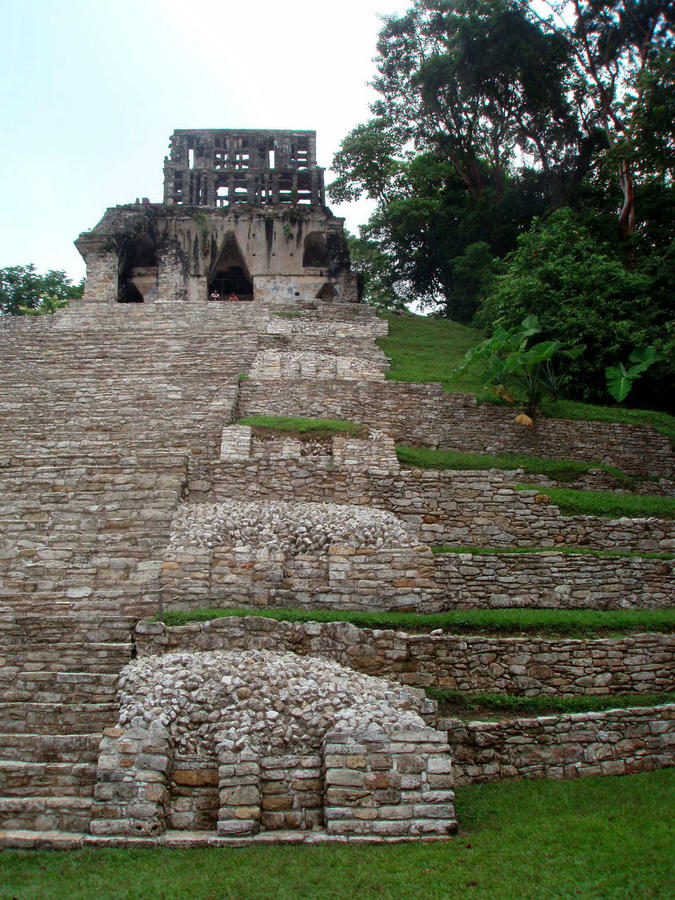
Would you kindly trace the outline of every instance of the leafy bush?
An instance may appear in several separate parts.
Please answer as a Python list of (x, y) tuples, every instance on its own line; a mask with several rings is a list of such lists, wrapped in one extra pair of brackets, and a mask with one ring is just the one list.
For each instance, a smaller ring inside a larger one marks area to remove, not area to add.
[(544, 338), (568, 344), (585, 343), (587, 351), (572, 364), (565, 388), (571, 396), (584, 400), (600, 400), (607, 397), (604, 374), (606, 368), (629, 356), (636, 346), (647, 346), (663, 336), (670, 315), (667, 308), (653, 304), (650, 291), (654, 280), (648, 275), (627, 265), (618, 250), (597, 237), (571, 209), (560, 209), (544, 220), (536, 219), (529, 231), (519, 237), (517, 248), (507, 256), (488, 296), (482, 304), (477, 317), (478, 324), (488, 330), (513, 328), (530, 314), (538, 317)]

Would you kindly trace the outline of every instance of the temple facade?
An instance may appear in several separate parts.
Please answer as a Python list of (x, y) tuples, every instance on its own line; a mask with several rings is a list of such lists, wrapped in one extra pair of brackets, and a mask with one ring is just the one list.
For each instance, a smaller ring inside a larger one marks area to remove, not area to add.
[(164, 165), (164, 198), (161, 204), (144, 201), (110, 208), (92, 231), (82, 233), (75, 242), (87, 265), (84, 300), (102, 302), (207, 301), (211, 298), (280, 301), (312, 299), (358, 301), (357, 277), (351, 271), (342, 218), (336, 218), (325, 205), (324, 170), (316, 164), (316, 135), (314, 131), (218, 130), (175, 130)]

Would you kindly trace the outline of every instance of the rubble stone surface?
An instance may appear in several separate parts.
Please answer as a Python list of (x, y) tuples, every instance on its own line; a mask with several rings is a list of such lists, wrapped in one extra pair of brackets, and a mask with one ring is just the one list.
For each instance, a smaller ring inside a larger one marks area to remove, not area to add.
[(119, 678), (120, 706), (119, 724), (123, 727), (147, 727), (152, 723), (159, 723), (168, 730), (177, 753), (208, 755), (221, 740), (233, 741), (234, 750), (249, 746), (260, 753), (308, 752), (319, 747), (327, 731), (364, 731), (374, 728), (387, 731), (424, 728), (421, 714), (427, 703), (422, 693), (381, 679), (357, 673), (330, 661), (298, 656), (290, 652), (255, 651), (220, 651), (196, 653), (173, 653), (134, 660), (125, 667)]

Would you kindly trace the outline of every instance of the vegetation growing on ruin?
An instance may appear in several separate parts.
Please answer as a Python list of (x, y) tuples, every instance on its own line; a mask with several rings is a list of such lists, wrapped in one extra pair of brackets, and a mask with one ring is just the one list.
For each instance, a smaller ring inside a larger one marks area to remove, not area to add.
[(540, 317), (543, 341), (586, 344), (587, 352), (574, 360), (564, 384), (565, 395), (583, 401), (606, 402), (605, 368), (627, 360), (632, 352), (660, 343), (664, 353), (631, 393), (631, 402), (673, 411), (675, 326), (672, 309), (675, 174), (672, 23), (666, 2), (600, 3), (589, 2), (532, 4), (529, 0), (480, 0), (450, 3), (410, 0), (407, 10), (385, 17), (377, 40), (371, 116), (347, 133), (332, 163), (336, 178), (327, 191), (337, 203), (367, 197), (376, 204), (370, 219), (351, 242), (351, 253), (364, 278), (366, 298), (377, 305), (398, 309), (406, 303), (488, 331), (510, 328), (532, 313)]
[(240, 419), (236, 424), (251, 426), (264, 433), (273, 434), (293, 434), (305, 436), (328, 436), (338, 433), (343, 433), (357, 437), (366, 435), (368, 430), (364, 425), (347, 420), (337, 420), (313, 418), (256, 415)]
[[(450, 383), (449, 374), (457, 367), (467, 350), (479, 344), (484, 334), (473, 328), (445, 319), (380, 311), (380, 316), (389, 323), (389, 335), (376, 341), (391, 360), (391, 367), (387, 374), (387, 379), (408, 382), (439, 382), (445, 391), (476, 393), (479, 402), (500, 402), (495, 393), (484, 390), (477, 370), (466, 373)], [(675, 441), (675, 416), (659, 411), (597, 405), (564, 399), (544, 399), (541, 405), (542, 412), (548, 417), (584, 421), (598, 421), (650, 426)]]
[(552, 488), (533, 485), (521, 484), (515, 486), (520, 491), (533, 490), (546, 496), (566, 515), (582, 515), (615, 518), (627, 517), (632, 518), (653, 517), (667, 519), (675, 519), (675, 498), (646, 495), (577, 490), (569, 488)]
[(444, 900), (455, 895), (480, 900), (543, 900), (578, 897), (591, 900), (647, 897), (658, 900), (672, 897), (673, 819), (675, 815), (675, 768), (617, 778), (597, 777), (568, 781), (528, 780), (476, 785), (456, 788), (456, 808), (461, 832), (447, 842), (382, 845), (265, 846), (193, 849), (141, 848), (91, 848), (65, 853), (3, 850), (0, 898), (28, 900), (87, 900), (98, 896), (111, 900), (173, 900), (219, 898), (295, 900), (380, 900), (385, 897), (418, 900)]
[(194, 621), (207, 621), (223, 617), (256, 616), (291, 622), (346, 622), (365, 628), (404, 630), (411, 632), (429, 632), (440, 628), (445, 633), (494, 635), (515, 634), (589, 636), (647, 631), (675, 633), (675, 609), (645, 610), (640, 609), (620, 610), (509, 609), (489, 610), (478, 609), (458, 610), (432, 614), (397, 612), (374, 612), (343, 610), (267, 609), (235, 608), (215, 609), (199, 609), (164, 612), (163, 619), (167, 625), (181, 625)]
[(628, 485), (633, 484), (635, 480), (614, 467), (599, 462), (531, 456), (523, 454), (498, 454), (464, 453), (456, 451), (433, 450), (426, 448), (397, 445), (396, 450), (399, 461), (406, 466), (427, 469), (452, 470), (487, 470), (491, 469), (508, 470), (520, 469), (529, 474), (539, 474), (547, 476), (558, 481), (572, 481), (584, 475), (591, 470), (598, 469)]
[(545, 547), (535, 546), (502, 547), (498, 546), (453, 546), (443, 545), (433, 546), (431, 549), (433, 554), (468, 554), (475, 555), (530, 554), (534, 553), (543, 554), (579, 555), (602, 558), (637, 558), (671, 560), (675, 558), (675, 553), (661, 552), (609, 550), (573, 547), (562, 545)]
[(556, 695), (526, 696), (497, 693), (472, 693), (435, 687), (426, 687), (425, 694), (439, 703), (439, 711), (441, 715), (456, 716), (461, 718), (477, 716), (490, 718), (499, 715), (535, 715), (587, 712), (636, 707), (645, 707), (675, 703), (675, 692), (633, 693), (602, 695), (578, 695), (562, 696)]

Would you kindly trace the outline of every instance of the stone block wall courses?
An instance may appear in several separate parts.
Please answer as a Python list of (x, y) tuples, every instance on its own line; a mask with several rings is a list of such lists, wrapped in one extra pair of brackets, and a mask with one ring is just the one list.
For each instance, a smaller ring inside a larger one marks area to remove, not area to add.
[(635, 708), (487, 722), (452, 719), (443, 720), (440, 725), (447, 730), (449, 743), (453, 749), (453, 774), (457, 785), (514, 778), (565, 778), (604, 775), (623, 775), (675, 765), (675, 705), (664, 705), (656, 707)]
[(172, 628), (160, 622), (140, 622), (136, 630), (136, 647), (138, 656), (182, 650), (245, 649), (276, 649), (333, 660), (356, 670), (418, 687), (436, 686), (471, 692), (493, 692), (526, 695), (603, 694), (674, 690), (675, 678), (675, 635), (646, 633), (614, 638), (586, 639), (469, 636), (446, 634), (417, 634), (355, 627), (348, 623), (285, 622), (257, 617), (229, 617)]
[(397, 443), (471, 452), (500, 453), (526, 453), (602, 462), (618, 467), (628, 474), (642, 474), (672, 478), (674, 469), (672, 449), (667, 438), (650, 428), (612, 423), (540, 419), (532, 430), (515, 424), (513, 411), (489, 404), (478, 404), (473, 395), (443, 392), (440, 385), (366, 381), (356, 385), (343, 381), (321, 384), (307, 380), (283, 380), (276, 385), (252, 379), (242, 386), (239, 408), (241, 415), (267, 414), (349, 419), (390, 432)]
[(288, 458), (276, 459), (269, 455), (208, 466), (191, 465), (188, 487), (190, 500), (251, 499), (275, 500), (280, 499), (356, 504), (386, 509), (414, 527), (421, 543), (487, 546), (551, 546), (558, 544), (581, 548), (657, 552), (675, 552), (675, 524), (672, 520), (622, 518), (617, 520), (588, 516), (565, 516), (537, 490), (516, 492), (518, 473), (494, 470), (480, 472), (403, 469), (399, 472), (357, 471), (330, 465), (328, 459)]
[(626, 558), (546, 553), (477, 555), (449, 553), (435, 556), (436, 579), (445, 596), (445, 608), (491, 608), (532, 607), (582, 609), (671, 608), (675, 600), (675, 561), (638, 557)]
[(328, 834), (356, 836), (370, 834), (388, 837), (416, 837), (453, 834), (457, 830), (449, 748), (444, 735), (431, 727), (418, 731), (401, 731), (386, 735), (368, 732), (361, 734), (335, 733), (327, 735), (324, 743), (325, 825)]

